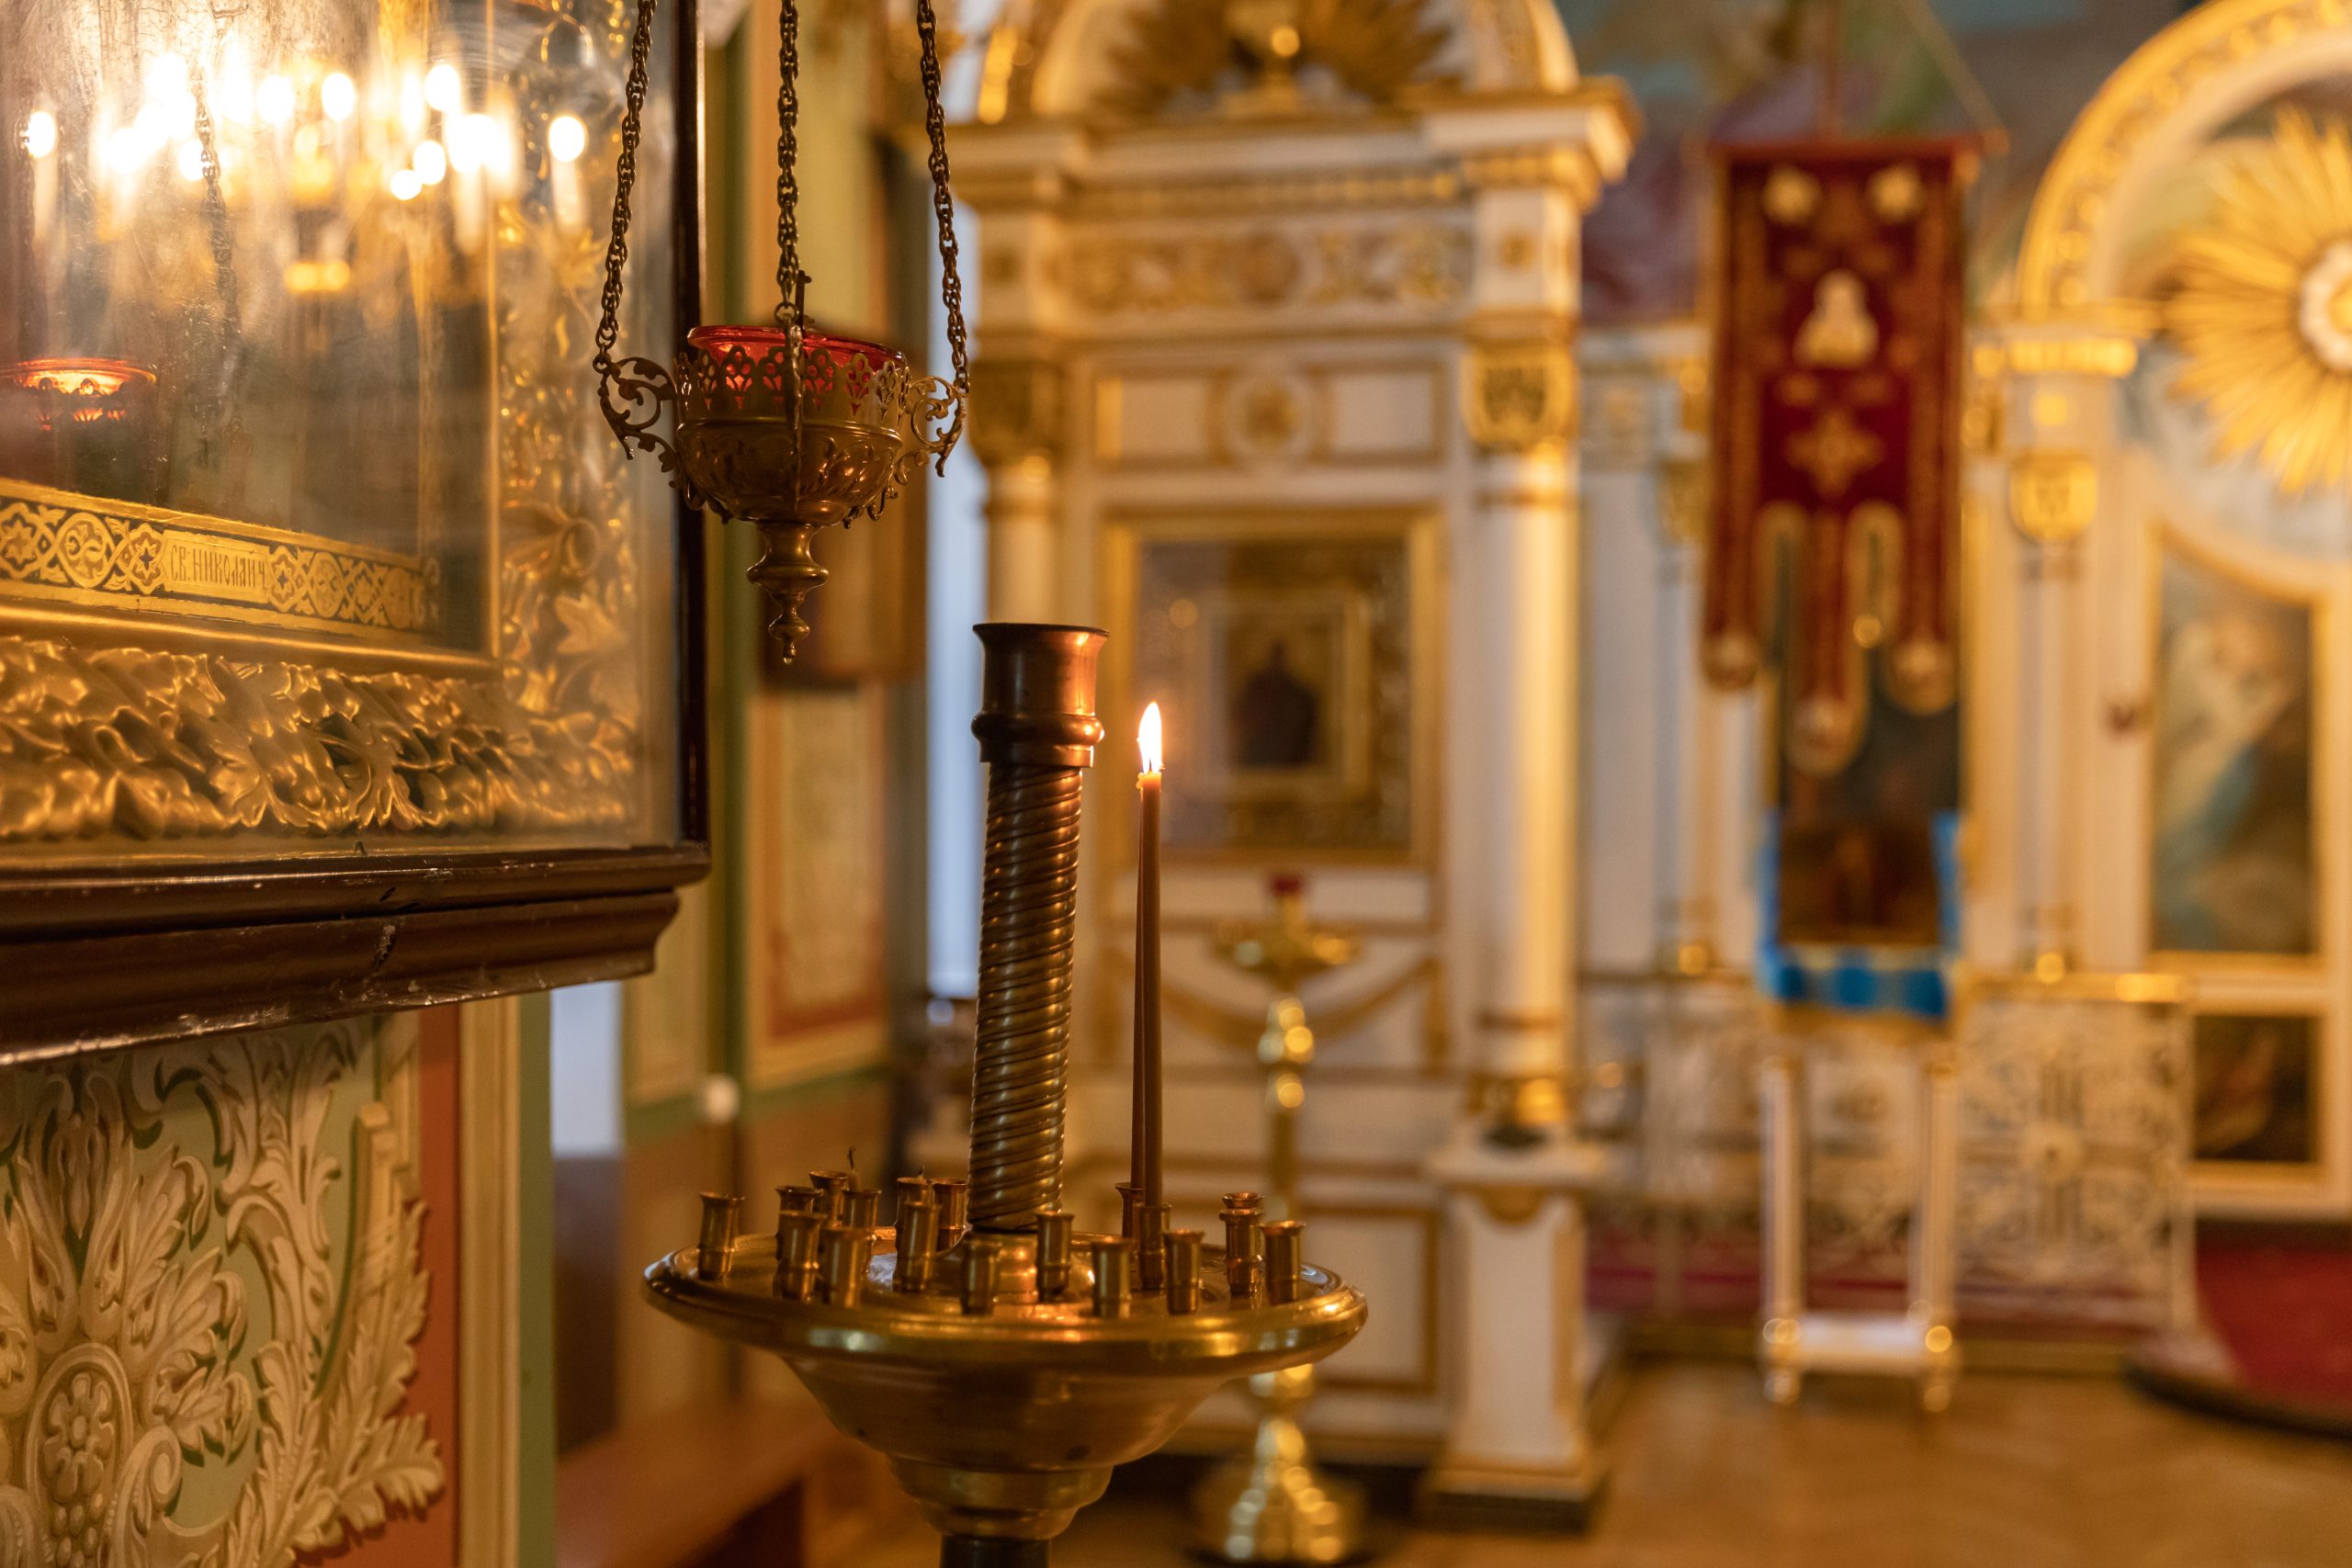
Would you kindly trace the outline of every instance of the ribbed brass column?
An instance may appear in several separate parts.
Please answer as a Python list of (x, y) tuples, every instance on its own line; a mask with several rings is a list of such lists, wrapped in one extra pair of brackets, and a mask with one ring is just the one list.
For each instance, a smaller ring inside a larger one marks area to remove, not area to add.
[(1058, 1209), (1075, 935), (1081, 777), (1104, 730), (1095, 712), (1096, 666), (1104, 634), (1087, 627), (998, 622), (975, 627), (984, 648), (982, 706), (972, 727), (989, 771), (987, 795), (970, 1166), (970, 1223), (980, 1230), (1008, 1232), (1030, 1228), (1040, 1212)]

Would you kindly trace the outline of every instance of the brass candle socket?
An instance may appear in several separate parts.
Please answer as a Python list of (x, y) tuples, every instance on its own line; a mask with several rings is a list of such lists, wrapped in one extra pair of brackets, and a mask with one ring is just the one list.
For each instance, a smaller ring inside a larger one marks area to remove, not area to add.
[(929, 1289), (934, 1272), (937, 1252), (937, 1206), (926, 1193), (921, 1201), (901, 1201), (894, 1241), (895, 1264), (894, 1285), (900, 1292), (918, 1293)]
[(1165, 1247), (1171, 1211), (1170, 1204), (1141, 1204), (1138, 1209), (1138, 1227), (1136, 1235), (1137, 1285), (1145, 1292), (1157, 1292), (1166, 1288)]
[(1304, 1287), (1303, 1225), (1297, 1221), (1277, 1221), (1263, 1226), (1266, 1291), (1270, 1303), (1284, 1304), (1297, 1300)]
[(936, 1243), (942, 1250), (956, 1245), (969, 1225), (969, 1190), (967, 1182), (959, 1179), (942, 1179), (933, 1182), (933, 1194), (941, 1211)]
[(822, 1230), (820, 1278), (827, 1303), (839, 1307), (855, 1307), (862, 1298), (873, 1239), (868, 1232), (848, 1225), (829, 1224)]
[(1202, 1301), (1201, 1267), (1204, 1248), (1202, 1233), (1196, 1230), (1182, 1229), (1168, 1232), (1165, 1237), (1162, 1271), (1165, 1303), (1170, 1315), (1187, 1315), (1199, 1310)]
[(813, 1212), (797, 1211), (780, 1215), (775, 1242), (776, 1266), (773, 1279), (773, 1292), (786, 1300), (808, 1301), (815, 1292), (819, 1265), (819, 1241), (826, 1223), (821, 1215)]
[(1042, 1213), (1037, 1217), (1037, 1288), (1041, 1299), (1049, 1300), (1059, 1297), (1068, 1288), (1071, 1270), (1074, 1216), (1065, 1210)]
[(978, 1234), (967, 1239), (963, 1256), (961, 1310), (968, 1316), (987, 1316), (995, 1312), (1002, 1259), (997, 1237)]
[(701, 1221), (696, 1251), (697, 1269), (705, 1278), (723, 1278), (729, 1269), (733, 1249), (739, 1235), (742, 1198), (739, 1195), (725, 1195), (704, 1191), (701, 1195)]
[(1133, 1239), (1126, 1237), (1095, 1239), (1091, 1247), (1093, 1273), (1091, 1303), (1094, 1315), (1104, 1320), (1125, 1317), (1132, 1303)]
[(1261, 1229), (1262, 1211), (1258, 1194), (1250, 1192), (1225, 1193), (1219, 1217), (1224, 1224), (1227, 1290), (1238, 1299), (1257, 1299), (1263, 1294), (1261, 1265), (1263, 1240)]

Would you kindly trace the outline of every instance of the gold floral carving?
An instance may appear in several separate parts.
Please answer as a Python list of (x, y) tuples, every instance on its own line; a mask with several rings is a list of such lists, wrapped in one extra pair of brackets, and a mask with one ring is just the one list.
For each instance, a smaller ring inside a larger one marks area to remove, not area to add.
[(1363, 303), (1442, 306), (1458, 299), (1468, 285), (1471, 238), (1460, 230), (1426, 221), (1388, 230), (1325, 231), (1315, 237), (1321, 275), (1308, 298), (1316, 305)]
[(401, 1413), (428, 1303), (416, 1194), (413, 1021), (375, 1020), (107, 1055), (72, 1066), (25, 1068), (0, 1081), (0, 1185), (9, 1223), (0, 1228), (0, 1562), (60, 1568), (181, 1564), (208, 1568), (281, 1568), (381, 1526), (393, 1509), (419, 1511), (445, 1487), (443, 1458), (421, 1415)]
[(2030, 453), (2012, 458), (2009, 475), (2009, 499), (2012, 517), (2019, 530), (2030, 537), (2047, 543), (2075, 539), (2086, 528), (2097, 508), (2097, 467), (2086, 455), (2064, 453)]
[(1149, 117), (1191, 96), (1211, 96), (1240, 76), (1250, 85), (1264, 75), (1278, 74), (1285, 81), (1297, 67), (1320, 67), (1352, 96), (1382, 106), (1396, 103), (1408, 85), (1428, 79), (1448, 39), (1448, 28), (1429, 18), (1427, 0), (1295, 0), (1244, 5), (1227, 0), (1157, 0), (1137, 17), (1125, 45), (1112, 52), (1113, 79), (1103, 96), (1109, 107)]
[(1296, 236), (1269, 229), (1150, 237), (1103, 235), (1069, 253), (1070, 291), (1080, 305), (1092, 312), (1152, 314), (1188, 310), (1267, 310), (1304, 302), (1321, 307), (1357, 305), (1442, 307), (1460, 299), (1469, 284), (1470, 236), (1455, 225), (1425, 221), (1375, 228), (1342, 227)]
[[(246, 831), (322, 835), (370, 830), (436, 832), (614, 825), (627, 820), (628, 792), (598, 715), (537, 712), (491, 682), (406, 672), (349, 673), (319, 665), (124, 648), (87, 649), (54, 639), (0, 637), (0, 843), (70, 840), (113, 832), (148, 841)], [(548, 649), (550, 684), (582, 656)]]
[[(1574, 66), (1565, 48), (1547, 48), (1536, 17), (1551, 14), (1547, 0), (1451, 0), (1445, 8), (1456, 15), (1468, 66), (1464, 90), (1475, 94), (1565, 90), (1574, 85)], [(1023, 5), (1004, 6), (1005, 17), (990, 30), (982, 62), (976, 118), (986, 124), (1022, 120), (1042, 112), (1061, 112), (1071, 106), (1040, 106), (1036, 91), (1045, 60), (1083, 41), (1084, 28), (1064, 28), (1071, 17), (1087, 9), (1070, 0), (1027, 0)], [(1194, 8), (1167, 0), (1162, 8), (1175, 13)], [(1208, 0), (1196, 7), (1207, 13), (1219, 8)], [(1180, 13), (1171, 18), (1182, 26), (1190, 19)], [(1135, 39), (1119, 40), (1132, 50)]]
[(1570, 347), (1566, 342), (1540, 341), (1475, 344), (1464, 363), (1464, 417), (1472, 439), (1488, 451), (1520, 451), (1566, 441), (1575, 434), (1576, 407), (1575, 367)]
[(984, 465), (994, 468), (1032, 457), (1057, 457), (1065, 443), (1064, 372), (1057, 359), (1035, 355), (985, 357), (972, 365), (973, 446)]

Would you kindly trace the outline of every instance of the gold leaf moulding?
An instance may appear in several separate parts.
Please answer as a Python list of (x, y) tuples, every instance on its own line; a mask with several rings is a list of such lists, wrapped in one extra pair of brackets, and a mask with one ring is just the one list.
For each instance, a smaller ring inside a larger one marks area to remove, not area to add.
[(119, 836), (147, 842), (244, 833), (324, 836), (379, 830), (448, 833), (612, 829), (630, 821), (637, 793), (634, 732), (589, 714), (534, 714), (491, 681), (399, 671), (353, 672), (310, 664), (125, 648), (86, 649), (58, 640), (0, 636), (0, 845)]
[(0, 583), (34, 597), (143, 609), (175, 607), (204, 615), (229, 606), (271, 623), (328, 628), (356, 627), (401, 634), (428, 634), (439, 622), (439, 565), (228, 520), (83, 496), (0, 479)]

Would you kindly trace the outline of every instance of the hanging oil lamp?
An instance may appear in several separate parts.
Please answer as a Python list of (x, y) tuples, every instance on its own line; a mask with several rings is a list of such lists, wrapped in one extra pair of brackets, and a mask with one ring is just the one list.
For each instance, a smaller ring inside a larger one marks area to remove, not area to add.
[[(656, 0), (640, 0), (633, 38), (602, 310), (594, 361), (604, 415), (627, 454), (652, 453), (689, 503), (752, 523), (762, 535), (763, 553), (750, 573), (775, 608), (770, 626), (788, 661), (808, 631), (801, 603), (829, 574), (813, 558), (813, 538), (821, 528), (878, 514), (904, 489), (926, 457), (944, 464), (962, 432), (968, 392), (968, 360), (948, 182), (935, 19), (931, 0), (916, 0), (917, 26), (953, 381), (916, 374), (903, 353), (885, 345), (815, 332), (806, 323), (806, 283), (797, 257), (797, 121), (798, 21), (796, 0), (780, 6), (778, 299), (772, 326), (699, 325), (687, 332), (672, 367), (643, 357), (615, 357), (634, 178)], [(657, 430), (666, 408), (674, 417), (674, 444)]]

